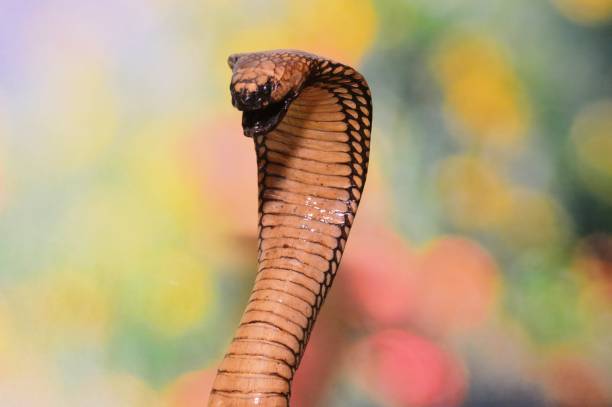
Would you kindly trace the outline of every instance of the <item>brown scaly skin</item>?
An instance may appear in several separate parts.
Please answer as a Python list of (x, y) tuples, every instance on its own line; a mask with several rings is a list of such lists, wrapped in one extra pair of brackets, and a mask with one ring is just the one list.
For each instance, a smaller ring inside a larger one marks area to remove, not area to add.
[(305, 348), (316, 317), (337, 271), (365, 183), (368, 165), (372, 108), (369, 88), (363, 76), (348, 66), (301, 51), (278, 50), (254, 53), (231, 55), (228, 61), (233, 73), (230, 89), (233, 105), (243, 112), (243, 128), (245, 135), (254, 138), (259, 178), (259, 267), (252, 293), (234, 338), (218, 370), (208, 406), (288, 406), (293, 378)]

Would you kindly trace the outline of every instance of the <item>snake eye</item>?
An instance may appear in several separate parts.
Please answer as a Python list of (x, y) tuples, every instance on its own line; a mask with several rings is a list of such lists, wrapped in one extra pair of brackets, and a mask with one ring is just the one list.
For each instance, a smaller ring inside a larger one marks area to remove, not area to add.
[(266, 82), (261, 88), (261, 92), (263, 96), (269, 97), (271, 94), (272, 90), (272, 86), (270, 82)]

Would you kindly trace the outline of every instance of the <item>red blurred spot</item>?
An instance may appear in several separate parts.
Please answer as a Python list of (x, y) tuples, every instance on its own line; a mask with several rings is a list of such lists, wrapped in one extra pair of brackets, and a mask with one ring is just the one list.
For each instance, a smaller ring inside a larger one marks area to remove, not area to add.
[(356, 353), (360, 359), (359, 375), (367, 391), (371, 392), (374, 397), (380, 398), (394, 406), (426, 407), (431, 406), (457, 406), (463, 399), (466, 387), (464, 370), (456, 359), (428, 340), (401, 330), (386, 330), (371, 336), (358, 345)]
[(494, 310), (499, 295), (500, 279), (495, 261), (481, 246), (465, 238), (444, 238), (434, 241), (426, 250), (419, 252), (413, 251), (401, 237), (386, 229), (371, 227), (358, 229), (351, 239), (343, 264), (350, 293), (353, 297), (356, 309), (377, 325), (387, 327), (404, 325), (409, 322), (416, 323), (423, 329), (438, 334), (449, 334), (468, 330), (486, 321)]
[(410, 279), (409, 271), (415, 269), (415, 260), (406, 242), (399, 236), (386, 229), (378, 228), (356, 228), (351, 235), (341, 271), (346, 279), (349, 290), (353, 297), (355, 306), (372, 321), (383, 326), (388, 326), (408, 321), (412, 310), (415, 294)]
[(545, 376), (544, 380), (549, 394), (554, 401), (555, 405), (571, 407), (596, 406), (608, 406), (612, 405), (612, 395), (606, 387), (605, 380), (601, 380), (606, 376), (601, 372), (596, 371), (589, 363), (578, 358), (565, 356), (552, 361), (545, 369)]
[(415, 274), (414, 284), (419, 287), (417, 303), (419, 324), (426, 329), (441, 333), (451, 333), (473, 328), (487, 319), (494, 309), (499, 295), (501, 281), (495, 261), (483, 248), (474, 242), (464, 238), (444, 238), (436, 241), (424, 252), (419, 272)]

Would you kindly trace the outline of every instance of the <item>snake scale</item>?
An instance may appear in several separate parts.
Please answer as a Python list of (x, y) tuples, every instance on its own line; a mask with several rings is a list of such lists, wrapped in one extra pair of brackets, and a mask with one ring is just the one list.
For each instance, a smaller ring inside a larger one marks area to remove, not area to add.
[(365, 78), (352, 67), (305, 52), (290, 49), (230, 55), (228, 62), (233, 74), (230, 86), (233, 106), (243, 112), (242, 123), (245, 136), (254, 138), (258, 169), (259, 197), (259, 266), (253, 289), (236, 333), (218, 369), (209, 400), (209, 406), (289, 406), (291, 383), (304, 351), (315, 320), (337, 272), (363, 190), (368, 168), (372, 114), (371, 94)]

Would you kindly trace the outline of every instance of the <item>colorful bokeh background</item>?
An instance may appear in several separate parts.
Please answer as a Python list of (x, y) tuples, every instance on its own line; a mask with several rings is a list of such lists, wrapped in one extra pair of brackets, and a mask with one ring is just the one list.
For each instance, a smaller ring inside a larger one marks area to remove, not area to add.
[(281, 48), (305, 49), (354, 65), (369, 79), (374, 99), (374, 127), (369, 181), (341, 269), (321, 315), (295, 383), (294, 406), (416, 406), (612, 406), (612, 0), (353, 0), (335, 1), (3, 0), (0, 6), (0, 405), (5, 407), (40, 406), (203, 406), (216, 366), (227, 347), (248, 296), (256, 267), (256, 169), (252, 141), (241, 136), (240, 115), (229, 103), (227, 55), (234, 52)]

